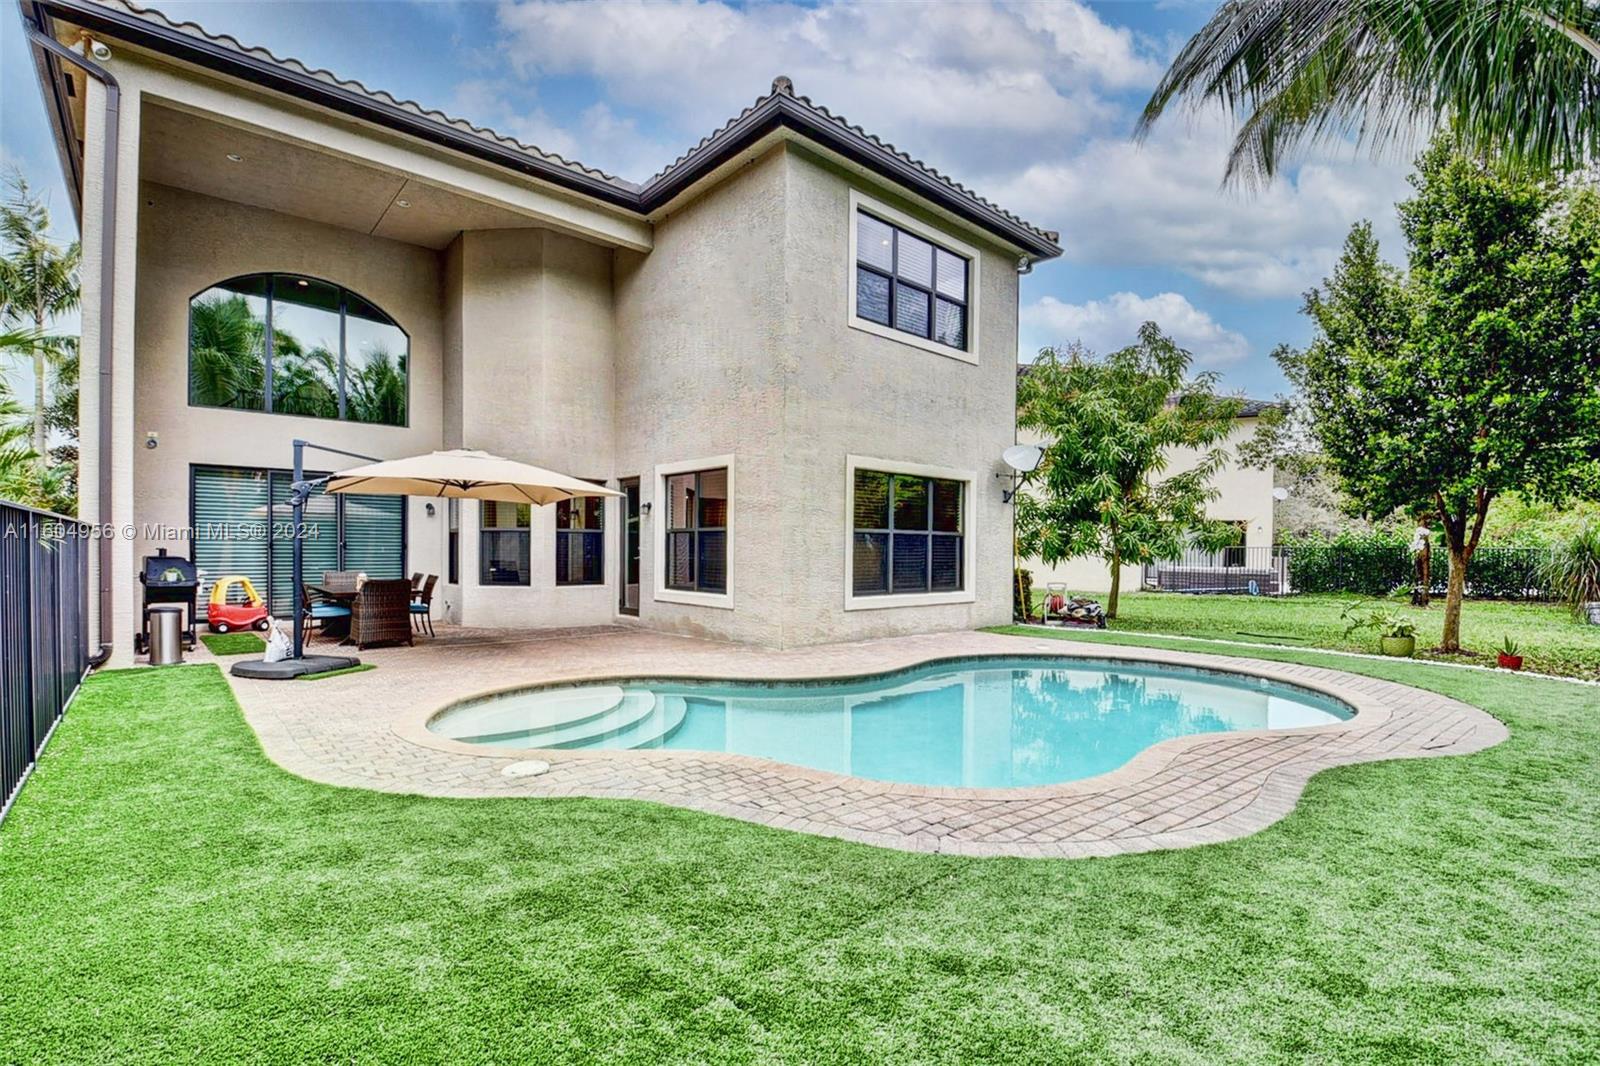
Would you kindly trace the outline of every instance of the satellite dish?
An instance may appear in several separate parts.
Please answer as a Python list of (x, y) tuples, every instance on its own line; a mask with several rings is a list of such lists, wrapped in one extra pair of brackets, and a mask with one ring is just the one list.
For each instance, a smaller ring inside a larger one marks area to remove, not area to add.
[(1022, 473), (1031, 472), (1037, 468), (1042, 459), (1043, 449), (1037, 445), (1019, 444), (1006, 448), (1002, 454), (1002, 461), (1013, 470)]
[(1289, 498), (1290, 494), (1289, 489), (1282, 487), (1277, 487), (1272, 490), (1272, 497), (1277, 501), (1281, 502)]

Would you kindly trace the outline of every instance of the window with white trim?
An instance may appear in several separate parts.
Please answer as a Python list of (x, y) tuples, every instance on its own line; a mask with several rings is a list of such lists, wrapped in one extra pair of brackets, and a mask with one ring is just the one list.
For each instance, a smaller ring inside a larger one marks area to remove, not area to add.
[(863, 597), (879, 595), (960, 592), (965, 586), (964, 482), (952, 479), (899, 474), (858, 468), (854, 475), (851, 576), (853, 596)]
[(855, 312), (858, 318), (963, 352), (969, 351), (969, 285), (970, 263), (968, 258), (883, 219), (865, 209), (856, 208)]
[(529, 505), (502, 501), (482, 501), (480, 513), (480, 585), (531, 585), (530, 552), (531, 518)]
[(604, 580), (604, 497), (587, 496), (558, 502), (555, 506), (556, 536), (556, 582), (557, 586), (602, 584)]
[(728, 468), (668, 474), (665, 481), (668, 514), (665, 532), (665, 589), (719, 594), (727, 592), (728, 520)]

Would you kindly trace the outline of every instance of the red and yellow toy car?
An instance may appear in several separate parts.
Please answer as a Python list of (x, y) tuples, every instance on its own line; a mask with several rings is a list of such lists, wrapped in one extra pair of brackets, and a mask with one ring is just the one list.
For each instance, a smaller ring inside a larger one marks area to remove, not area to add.
[[(219, 633), (252, 628), (264, 632), (269, 628), (268, 608), (247, 577), (240, 575), (229, 575), (219, 578), (212, 586), (208, 603), (207, 618), (209, 629)], [(238, 586), (245, 602), (229, 603), (229, 592), (234, 586)]]

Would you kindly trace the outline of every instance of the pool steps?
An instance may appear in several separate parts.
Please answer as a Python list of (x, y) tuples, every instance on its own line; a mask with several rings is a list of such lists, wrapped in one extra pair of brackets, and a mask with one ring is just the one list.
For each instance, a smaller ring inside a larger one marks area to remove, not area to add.
[(681, 724), (688, 708), (682, 696), (658, 696), (646, 690), (625, 691), (617, 686), (589, 686), (582, 688), (530, 694), (472, 723), (472, 734), (452, 737), (461, 742), (527, 748), (572, 748), (608, 739), (613, 747), (641, 747), (660, 740)]

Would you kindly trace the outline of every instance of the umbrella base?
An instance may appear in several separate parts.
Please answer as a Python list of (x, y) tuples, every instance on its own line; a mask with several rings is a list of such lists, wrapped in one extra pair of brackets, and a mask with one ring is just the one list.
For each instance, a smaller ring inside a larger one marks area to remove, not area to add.
[(323, 673), (360, 665), (359, 658), (347, 656), (312, 655), (297, 659), (288, 659), (271, 663), (259, 660), (234, 663), (230, 670), (233, 675), (244, 678), (271, 680), (287, 680), (311, 674)]

